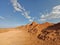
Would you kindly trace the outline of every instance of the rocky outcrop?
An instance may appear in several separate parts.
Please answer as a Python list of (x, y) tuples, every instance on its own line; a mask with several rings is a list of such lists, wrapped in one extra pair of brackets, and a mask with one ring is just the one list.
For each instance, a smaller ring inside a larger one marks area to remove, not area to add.
[(51, 26), (46, 27), (48, 28), (42, 30), (41, 32), (37, 37), (42, 40), (46, 40), (53, 41), (60, 41), (60, 23), (58, 23)]
[[(17, 45), (60, 45), (60, 23), (54, 24), (48, 22), (41, 24), (35, 23), (37, 22), (31, 22), (33, 23), (22, 26), (19, 26), (15, 28), (9, 28), (7, 29), (3, 28), (5, 29), (0, 29), (0, 45), (3, 45), (1, 44), (6, 45), (14, 45), (12, 44)], [(9, 43), (8, 44), (8, 42), (9, 42)]]

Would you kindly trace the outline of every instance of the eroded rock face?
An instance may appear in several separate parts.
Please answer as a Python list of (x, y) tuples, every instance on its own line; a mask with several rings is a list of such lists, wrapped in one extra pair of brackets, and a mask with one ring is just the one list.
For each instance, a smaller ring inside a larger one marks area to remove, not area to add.
[(60, 45), (60, 23), (56, 24), (48, 23), (48, 22), (41, 24), (35, 23), (37, 22), (32, 22), (31, 24), (27, 24), (27, 25), (14, 28), (2, 29), (0, 29), (0, 33), (1, 31), (0, 36), (0, 45)]
[(57, 40), (55, 39), (60, 40), (59, 37), (60, 39), (60, 30), (55, 31), (57, 30), (50, 31), (52, 30), (47, 31), (49, 30), (44, 31), (43, 29), (42, 34), (41, 32), (38, 36), (39, 39), (44, 40), (50, 40), (55, 41)]
[(56, 24), (55, 24), (46, 28), (45, 30), (44, 28), (38, 36), (39, 39), (44, 40), (56, 41), (60, 41), (60, 25), (59, 27), (60, 23)]

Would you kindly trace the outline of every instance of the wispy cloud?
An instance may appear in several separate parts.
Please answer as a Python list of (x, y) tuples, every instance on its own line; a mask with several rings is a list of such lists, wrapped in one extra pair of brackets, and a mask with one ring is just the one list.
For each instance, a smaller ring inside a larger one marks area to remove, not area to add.
[(0, 15), (0, 19), (5, 19), (5, 17), (1, 16)]
[(22, 6), (21, 5), (18, 1), (19, 0), (11, 0), (11, 2), (15, 10), (19, 12), (26, 18), (27, 18), (30, 22), (34, 20), (32, 18), (29, 14), (31, 13), (29, 11), (25, 11), (27, 10)]
[(43, 14), (40, 16), (40, 20), (43, 21), (55, 19), (60, 19), (60, 5), (56, 5), (58, 6), (53, 7), (51, 12), (49, 13)]

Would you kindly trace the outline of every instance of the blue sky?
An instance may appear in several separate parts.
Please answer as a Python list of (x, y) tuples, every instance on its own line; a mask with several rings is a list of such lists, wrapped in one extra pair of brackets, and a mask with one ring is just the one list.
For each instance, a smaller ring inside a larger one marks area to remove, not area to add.
[(60, 0), (0, 0), (0, 28), (5, 27), (13, 27), (22, 25), (35, 21), (40, 23), (47, 22), (54, 22), (55, 23), (60, 21), (60, 12), (59, 14), (60, 10)]

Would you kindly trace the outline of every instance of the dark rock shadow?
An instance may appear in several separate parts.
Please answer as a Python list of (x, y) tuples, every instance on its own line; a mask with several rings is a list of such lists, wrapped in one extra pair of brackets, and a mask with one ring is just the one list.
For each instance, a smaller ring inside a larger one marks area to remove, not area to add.
[[(42, 30), (40, 34), (39, 33), (37, 37), (38, 39), (41, 39), (41, 40), (52, 40), (55, 41), (56, 40), (57, 36), (59, 37), (60, 40), (60, 23), (58, 23), (51, 26), (50, 26)], [(49, 36), (52, 36), (52, 37)], [(48, 35), (48, 36), (47, 36)], [(56, 36), (56, 37), (55, 37)], [(52, 38), (53, 37), (53, 38)]]
[(55, 24), (46, 28), (47, 29), (42, 29), (45, 30), (60, 30), (60, 23), (56, 23), (58, 24)]

